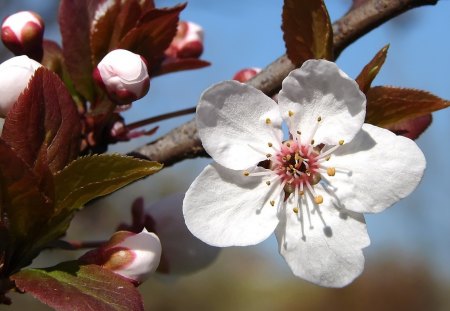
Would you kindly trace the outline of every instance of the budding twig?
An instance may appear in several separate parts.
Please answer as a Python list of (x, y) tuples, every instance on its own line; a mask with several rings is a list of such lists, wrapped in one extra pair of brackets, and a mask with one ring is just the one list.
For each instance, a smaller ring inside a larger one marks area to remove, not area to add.
[(132, 123), (127, 125), (127, 129), (129, 130), (133, 130), (140, 127), (172, 118), (181, 116), (195, 113), (196, 109), (196, 107), (190, 107), (192, 108), (188, 108), (181, 110), (168, 113), (152, 117)]

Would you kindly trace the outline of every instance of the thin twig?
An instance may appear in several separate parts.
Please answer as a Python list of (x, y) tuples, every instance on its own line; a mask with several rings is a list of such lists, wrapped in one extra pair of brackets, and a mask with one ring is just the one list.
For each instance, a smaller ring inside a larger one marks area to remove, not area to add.
[[(416, 7), (436, 4), (439, 0), (368, 0), (363, 4), (351, 10), (344, 16), (333, 24), (334, 37), (333, 35), (334, 55), (338, 56), (345, 48), (358, 39), (380, 25), (404, 12)], [(151, 159), (163, 163), (166, 167), (184, 159), (207, 155), (202, 146), (199, 138), (194, 120), (191, 120), (161, 137), (157, 140), (134, 150), (130, 154)], [(282, 80), (295, 68), (286, 55), (283, 55), (268, 66), (250, 81), (248, 83), (266, 94), (270, 96), (276, 93), (280, 88)]]
[(181, 116), (195, 113), (196, 109), (196, 107), (193, 107), (189, 108), (164, 114), (138, 121), (127, 125), (127, 129), (129, 130), (133, 130), (140, 127), (172, 118)]

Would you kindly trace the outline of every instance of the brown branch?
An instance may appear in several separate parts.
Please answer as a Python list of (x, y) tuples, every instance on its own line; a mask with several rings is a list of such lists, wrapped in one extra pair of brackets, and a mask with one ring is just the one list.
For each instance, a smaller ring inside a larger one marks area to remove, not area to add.
[[(413, 8), (425, 5), (435, 5), (439, 0), (367, 0), (364, 4), (352, 9), (344, 16), (333, 24), (333, 30), (334, 34), (333, 39), (334, 51), (336, 57), (348, 46), (359, 38), (385, 22)], [(135, 150), (131, 154), (142, 157), (143, 156), (159, 162), (164, 163), (166, 167), (187, 158), (207, 155), (202, 146), (199, 138), (194, 120), (192, 120), (179, 127), (174, 129), (157, 140)], [(285, 54), (266, 67), (263, 71), (247, 83), (259, 89), (269, 96), (273, 95), (280, 89), (282, 80), (295, 68)]]

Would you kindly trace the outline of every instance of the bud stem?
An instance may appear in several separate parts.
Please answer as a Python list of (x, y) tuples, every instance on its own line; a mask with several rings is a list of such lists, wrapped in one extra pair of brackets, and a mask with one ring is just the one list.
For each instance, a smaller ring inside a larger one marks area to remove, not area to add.
[(196, 109), (196, 107), (192, 107), (190, 108), (189, 108), (164, 114), (141, 120), (127, 125), (127, 130), (131, 130), (144, 126), (161, 121), (181, 116), (195, 113)]

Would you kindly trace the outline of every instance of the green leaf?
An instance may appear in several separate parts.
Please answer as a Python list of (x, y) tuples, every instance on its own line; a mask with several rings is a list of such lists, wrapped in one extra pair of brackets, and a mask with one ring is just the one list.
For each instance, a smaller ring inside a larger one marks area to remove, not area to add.
[(95, 198), (106, 195), (136, 180), (155, 173), (161, 169), (162, 165), (156, 162), (142, 160), (131, 157), (119, 155), (96, 155), (94, 156), (84, 157), (76, 160), (55, 175), (56, 210), (59, 212), (68, 213), (80, 208), (89, 201)]
[(367, 93), (367, 103), (366, 122), (382, 127), (388, 128), (400, 122), (411, 120), (428, 114), (434, 111), (449, 107), (450, 102), (425, 91), (420, 90), (382, 86), (378, 86), (369, 89)]
[(75, 261), (60, 264), (54, 267), (43, 269), (25, 269), (10, 277), (15, 283), (17, 288), (22, 291), (27, 292), (42, 302), (57, 310), (62, 310), (83, 311), (87, 310), (104, 311), (113, 311), (144, 310), (142, 299), (138, 291), (131, 282), (116, 274), (97, 265), (81, 265)]
[(288, 57), (294, 65), (298, 66), (308, 59), (324, 59), (333, 60), (333, 34), (331, 22), (325, 5), (323, 0), (285, 0), (283, 8), (282, 19), (283, 38), (285, 42)]
[(365, 94), (367, 93), (370, 87), (372, 82), (379, 72), (381, 68), (384, 63), (386, 58), (389, 45), (385, 45), (374, 57), (363, 69), (356, 79), (361, 91)]

